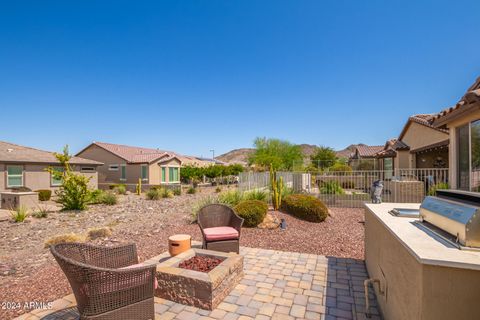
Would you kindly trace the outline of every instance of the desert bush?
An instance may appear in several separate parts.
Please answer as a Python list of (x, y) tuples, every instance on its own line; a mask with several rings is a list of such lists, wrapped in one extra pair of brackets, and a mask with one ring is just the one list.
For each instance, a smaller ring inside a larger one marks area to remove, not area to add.
[(283, 211), (296, 217), (310, 222), (321, 222), (325, 220), (328, 214), (328, 210), (326, 206), (318, 199), (309, 195), (297, 194), (286, 196), (282, 203), (282, 211)]
[(117, 196), (112, 192), (103, 192), (101, 196), (100, 197), (100, 203), (108, 205), (113, 205), (117, 204)]
[(222, 190), (222, 188), (220, 187), (216, 187), (215, 189), (215, 193), (220, 193)]
[(232, 207), (236, 206), (239, 203), (244, 199), (243, 195), (240, 191), (236, 190), (230, 190), (219, 194), (218, 199), (220, 203), (228, 205)]
[(344, 189), (354, 189), (355, 187), (355, 183), (352, 181), (344, 181), (341, 183), (341, 187)]
[(321, 182), (320, 185), (320, 189), (319, 189), (321, 194), (345, 194), (345, 192), (338, 182), (336, 181), (329, 181), (325, 182)]
[(202, 198), (198, 201), (194, 203), (191, 214), (192, 222), (196, 222), (198, 213), (200, 210), (202, 208), (207, 205), (220, 203), (217, 196), (208, 196), (203, 198)]
[(11, 211), (11, 215), (14, 222), (24, 222), (28, 215), (28, 208), (24, 206), (21, 206)]
[(195, 194), (197, 191), (197, 189), (193, 187), (189, 187), (187, 191), (187, 194)]
[(107, 227), (100, 227), (96, 228), (92, 228), (87, 231), (87, 238), (90, 240), (94, 240), (100, 238), (105, 238), (111, 236), (112, 232), (111, 228)]
[(445, 182), (441, 182), (431, 186), (430, 187), (428, 190), (427, 195), (431, 196), (435, 196), (436, 195), (436, 191), (442, 189), (449, 189), (449, 184)]
[(117, 185), (114, 189), (115, 192), (121, 195), (125, 195), (126, 193), (126, 186), (122, 184), (118, 184), (120, 185)]
[(46, 207), (44, 207), (38, 206), (37, 210), (32, 213), (32, 216), (35, 218), (41, 219), (39, 218), (44, 218), (48, 217), (48, 211)]
[(97, 204), (101, 203), (101, 198), (103, 195), (105, 191), (104, 191), (100, 189), (97, 189), (90, 192), (90, 197), (88, 203), (91, 204)]
[(78, 242), (84, 242), (86, 238), (82, 235), (77, 234), (73, 233), (68, 233), (70, 234), (65, 234), (54, 236), (46, 240), (44, 244), (45, 248), (48, 248), (49, 246), (61, 243)]
[(352, 168), (346, 164), (339, 163), (335, 163), (334, 165), (328, 168), (330, 170), (328, 171), (338, 172), (342, 172), (346, 173), (348, 172), (352, 172)]
[(258, 200), (260, 201), (267, 202), (269, 197), (269, 193), (267, 191), (259, 189), (255, 189), (253, 190), (244, 192), (243, 197), (246, 200)]
[(173, 194), (176, 196), (180, 196), (182, 193), (181, 187), (173, 189)]
[(249, 227), (257, 227), (264, 219), (266, 215), (268, 210), (268, 206), (266, 202), (261, 200), (244, 200), (237, 204), (234, 208), (234, 210), (238, 215), (244, 219), (244, 226)]
[(174, 197), (173, 191), (166, 188), (161, 188), (159, 189), (160, 197), (163, 198), (170, 198)]
[(41, 189), (36, 191), (38, 194), (39, 201), (47, 201), (51, 199), (51, 197), (52, 191), (47, 189)]
[(151, 188), (147, 191), (146, 196), (146, 198), (149, 200), (159, 200), (161, 196), (158, 188)]

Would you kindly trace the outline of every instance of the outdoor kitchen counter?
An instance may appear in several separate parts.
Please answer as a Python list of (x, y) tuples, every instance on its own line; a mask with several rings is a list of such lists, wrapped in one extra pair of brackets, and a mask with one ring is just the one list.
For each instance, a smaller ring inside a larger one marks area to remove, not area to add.
[(437, 236), (416, 226), (413, 222), (420, 220), (417, 218), (395, 217), (388, 212), (394, 208), (417, 209), (420, 207), (420, 203), (385, 203), (379, 204), (365, 203), (366, 209), (386, 227), (400, 242), (420, 263), (429, 265), (468, 269), (475, 270), (480, 270), (480, 251), (473, 251), (461, 250), (449, 244)]

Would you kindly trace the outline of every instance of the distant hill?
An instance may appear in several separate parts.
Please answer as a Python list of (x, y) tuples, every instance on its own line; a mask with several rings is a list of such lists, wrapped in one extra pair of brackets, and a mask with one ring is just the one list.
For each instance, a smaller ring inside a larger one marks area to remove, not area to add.
[[(216, 157), (216, 159), (224, 162), (231, 163), (236, 163), (247, 164), (249, 155), (254, 152), (254, 148), (242, 148), (238, 149), (235, 149), (226, 153)], [(316, 145), (304, 144), (299, 144), (300, 147), (305, 158), (310, 158), (311, 155), (314, 154), (317, 147)], [(354, 151), (356, 146), (365, 144), (352, 144), (342, 150), (336, 151), (338, 157), (343, 158), (348, 158)]]
[(241, 148), (239, 149), (235, 149), (216, 157), (216, 159), (227, 163), (236, 163), (247, 164), (249, 155), (253, 153), (255, 149), (251, 148)]

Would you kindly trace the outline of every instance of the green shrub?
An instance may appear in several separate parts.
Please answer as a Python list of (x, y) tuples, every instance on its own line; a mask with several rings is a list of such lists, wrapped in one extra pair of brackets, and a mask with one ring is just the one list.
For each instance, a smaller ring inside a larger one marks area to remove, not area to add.
[(427, 195), (431, 196), (435, 196), (437, 190), (445, 189), (449, 189), (449, 184), (445, 182), (441, 182), (431, 186), (428, 190), (428, 191)]
[(303, 220), (314, 222), (321, 222), (325, 220), (328, 214), (328, 210), (324, 204), (318, 199), (309, 195), (297, 194), (286, 196), (282, 203), (282, 211), (292, 215)]
[(101, 203), (101, 197), (103, 196), (104, 192), (104, 191), (100, 189), (97, 189), (90, 192), (90, 197), (88, 203), (91, 204), (97, 204)]
[(51, 197), (52, 191), (47, 189), (43, 189), (41, 190), (37, 190), (39, 201), (47, 201), (51, 199)]
[(103, 192), (101, 196), (100, 197), (100, 203), (108, 205), (113, 205), (117, 204), (117, 196), (112, 192)]
[(160, 191), (156, 188), (150, 188), (147, 192), (146, 194), (146, 198), (149, 200), (159, 200), (160, 198)]
[(282, 194), (282, 199), (289, 195), (294, 194), (294, 192), (293, 188), (288, 187), (284, 185), (284, 187), (282, 189), (281, 196)]
[(126, 193), (126, 186), (122, 184), (118, 185), (114, 188), (114, 190), (115, 192), (121, 195), (125, 195)]
[(244, 226), (249, 227), (256, 227), (264, 220), (268, 210), (268, 206), (266, 202), (259, 200), (244, 200), (237, 204), (234, 208), (234, 210), (238, 215), (244, 219)]
[(16, 222), (24, 222), (28, 215), (28, 208), (24, 206), (21, 206), (11, 211), (11, 215), (15, 223)]
[(215, 189), (215, 193), (220, 193), (222, 190), (222, 188), (220, 187), (216, 187)]
[(259, 189), (255, 189), (250, 191), (244, 192), (243, 197), (246, 200), (257, 200), (265, 202), (267, 202), (269, 197), (269, 193), (267, 191)]
[(218, 200), (219, 198), (220, 203), (228, 205), (232, 207), (236, 206), (239, 203), (244, 199), (243, 195), (240, 191), (236, 190), (230, 190), (219, 194)]
[(339, 172), (343, 172), (347, 173), (348, 172), (352, 172), (352, 168), (349, 166), (345, 164), (340, 163), (336, 163), (328, 169), (330, 170), (328, 171)]
[(191, 216), (192, 218), (192, 222), (196, 222), (198, 213), (200, 209), (207, 205), (219, 203), (218, 198), (217, 196), (208, 196), (202, 198), (196, 202), (195, 203), (192, 208)]
[(328, 182), (324, 182), (320, 183), (320, 193), (323, 194), (339, 194), (337, 195), (345, 194), (345, 192), (338, 182), (336, 181), (326, 181)]
[(197, 189), (193, 187), (189, 187), (187, 191), (187, 194), (195, 194), (197, 191)]
[(170, 198), (174, 197), (173, 191), (165, 188), (160, 188), (159, 191), (161, 197), (164, 198)]
[(114, 190), (118, 188), (118, 187), (122, 188), (122, 187), (126, 189), (126, 185), (124, 184), (110, 184), (109, 187), (110, 190)]
[(32, 213), (32, 216), (39, 219), (42, 218), (46, 218), (48, 215), (48, 211), (46, 207), (41, 207), (39, 205), (36, 211)]
[(344, 189), (354, 189), (355, 187), (355, 183), (352, 181), (344, 181), (341, 183), (341, 187)]
[(180, 196), (182, 194), (181, 187), (173, 189), (173, 194), (176, 196)]

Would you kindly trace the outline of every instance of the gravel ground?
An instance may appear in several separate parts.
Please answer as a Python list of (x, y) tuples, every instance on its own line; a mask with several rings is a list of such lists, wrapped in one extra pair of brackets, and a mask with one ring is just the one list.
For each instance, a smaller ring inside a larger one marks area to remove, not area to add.
[[(91, 227), (109, 226), (113, 228), (113, 235), (107, 239), (95, 240), (99, 243), (112, 243), (133, 242), (137, 244), (140, 261), (167, 250), (168, 236), (178, 233), (191, 234), (193, 239), (201, 242), (201, 235), (198, 226), (189, 222), (192, 205), (210, 191), (205, 191), (201, 194), (189, 195), (155, 201), (149, 201), (134, 195), (121, 197), (119, 204), (112, 206), (97, 205), (91, 206), (89, 210), (81, 213), (71, 212), (51, 213), (47, 219), (29, 218), (29, 222), (22, 224), (15, 224), (8, 222), (0, 222), (0, 303), (11, 302), (21, 303), (33, 301), (42, 302), (52, 301), (70, 293), (70, 288), (65, 277), (51, 256), (48, 250), (44, 248), (44, 241), (53, 235), (65, 233), (84, 233)], [(364, 215), (362, 209), (333, 208), (331, 217), (321, 223), (306, 222), (280, 212), (272, 212), (276, 217), (285, 219), (287, 223), (287, 230), (248, 228), (242, 229), (241, 245), (245, 246), (287, 251), (311, 253), (322, 255), (362, 259), (364, 255)], [(25, 312), (22, 308), (15, 310), (5, 310), (0, 305), (0, 319), (10, 319)]]

